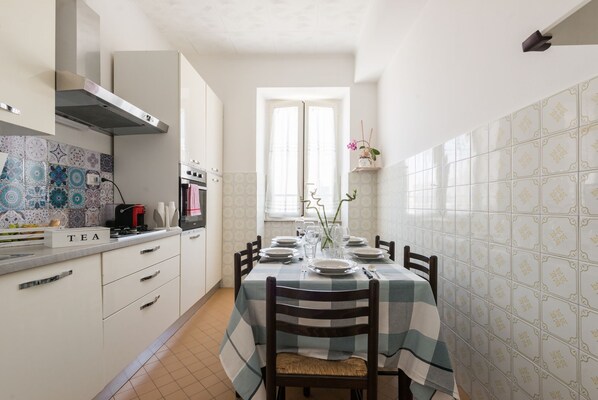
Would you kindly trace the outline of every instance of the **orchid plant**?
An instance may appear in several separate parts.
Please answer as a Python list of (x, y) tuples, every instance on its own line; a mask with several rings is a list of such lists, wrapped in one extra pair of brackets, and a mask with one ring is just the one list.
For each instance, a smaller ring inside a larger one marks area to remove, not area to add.
[(381, 154), (379, 150), (375, 148), (370, 145), (371, 139), (373, 132), (373, 127), (370, 131), (369, 135), (368, 140), (365, 140), (363, 120), (361, 122), (361, 140), (352, 139), (347, 145), (347, 148), (353, 151), (357, 150), (358, 148), (361, 150), (360, 157), (365, 158), (370, 158), (375, 161), (377, 156)]

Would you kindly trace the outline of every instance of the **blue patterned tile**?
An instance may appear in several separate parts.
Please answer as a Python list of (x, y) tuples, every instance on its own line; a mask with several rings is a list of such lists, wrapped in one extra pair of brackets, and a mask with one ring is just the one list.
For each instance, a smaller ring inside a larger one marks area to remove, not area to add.
[(60, 188), (56, 187), (57, 188), (51, 188), (48, 196), (49, 206), (51, 208), (66, 208), (68, 201), (68, 193), (64, 188)]
[(42, 208), (44, 209), (40, 209), (24, 210), (23, 212), (25, 220), (25, 223), (28, 223), (42, 225), (47, 224), (49, 220), (49, 212), (47, 208)]
[(25, 137), (21, 136), (0, 136), (0, 151), (19, 158), (21, 159), (24, 158), (25, 150)]
[(113, 156), (106, 154), (101, 153), (103, 154), (100, 154), (101, 166), (101, 171), (104, 172), (113, 173)]
[(73, 228), (84, 227), (85, 225), (85, 210), (81, 209), (70, 209), (68, 213), (69, 222), (68, 223), (68, 227)]
[(48, 148), (46, 139), (41, 138), (33, 136), (27, 136), (25, 139), (25, 149), (26, 159), (30, 160), (39, 161), (46, 161), (48, 156)]
[[(114, 187), (112, 183), (107, 181), (101, 183), (100, 188), (101, 200), (100, 200), (102, 204), (114, 203)], [(113, 180), (113, 173), (101, 172), (101, 178), (105, 178)]]
[(0, 211), (17, 210), (21, 210), (25, 208), (25, 188), (23, 184), (18, 182), (15, 182), (0, 186)]
[(85, 167), (85, 149), (75, 146), (71, 146), (69, 150), (68, 157), (68, 166), (83, 167), (81, 168)]
[(47, 171), (46, 173), (47, 164), (44, 162), (35, 161), (31, 160), (25, 160), (25, 182), (27, 186), (34, 186), (45, 185), (47, 180)]
[(47, 200), (47, 191), (46, 186), (26, 186), (25, 191), (26, 209), (39, 209), (46, 208)]
[(99, 189), (86, 189), (85, 194), (86, 199), (85, 206), (87, 208), (96, 208), (100, 207), (101, 203), (101, 193)]
[(12, 224), (21, 224), (25, 223), (25, 217), (24, 212), (20, 211), (11, 210), (4, 212), (0, 213), (0, 228), (8, 228)]
[(69, 188), (85, 188), (86, 176), (86, 171), (83, 169), (74, 167), (70, 167), (68, 170), (68, 176)]
[(3, 170), (0, 176), (0, 181), (5, 182), (15, 182), (24, 183), (24, 164), (23, 159), (15, 156), (8, 156)]
[(98, 152), (93, 151), (89, 150), (85, 150), (85, 167), (88, 169), (95, 170), (99, 170), (100, 168), (100, 153)]
[(50, 167), (48, 173), (49, 180), (49, 184), (58, 187), (66, 187), (68, 183), (68, 168), (62, 165), (50, 164)]
[(97, 226), (101, 225), (100, 220), (100, 210), (97, 208), (90, 208), (85, 210), (85, 226)]
[(67, 165), (68, 161), (68, 154), (70, 146), (66, 144), (59, 143), (50, 141), (48, 143), (48, 160), (50, 163), (61, 164)]
[(77, 209), (86, 207), (85, 206), (85, 190), (83, 189), (69, 189), (68, 194), (69, 199), (68, 202), (68, 208), (73, 209)]

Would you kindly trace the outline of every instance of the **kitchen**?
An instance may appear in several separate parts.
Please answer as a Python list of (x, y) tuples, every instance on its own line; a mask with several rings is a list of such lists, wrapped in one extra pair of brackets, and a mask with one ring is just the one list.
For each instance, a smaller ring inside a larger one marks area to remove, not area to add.
[[(587, 333), (585, 321), (595, 321), (596, 293), (584, 283), (596, 281), (596, 254), (586, 239), (595, 237), (596, 209), (584, 204), (586, 191), (581, 183), (593, 178), (597, 153), (587, 153), (593, 144), (580, 139), (595, 137), (591, 130), (553, 145), (579, 142), (579, 161), (570, 169), (558, 169), (558, 177), (574, 178), (576, 210), (552, 211), (555, 205), (529, 207), (515, 202), (515, 189), (552, 184), (552, 166), (545, 166), (548, 172), (519, 173), (515, 179), (463, 177), (459, 172), (448, 192), (469, 198), (467, 194), (488, 187), (485, 207), (474, 206), (472, 199), (449, 210), (446, 227), (454, 225), (453, 231), (443, 232), (421, 207), (393, 201), (407, 191), (422, 192), (422, 199), (432, 192), (437, 146), (451, 143), (463, 151), (446, 165), (449, 171), (478, 171), (478, 161), (488, 160), (490, 172), (497, 169), (502, 159), (527, 149), (522, 146), (533, 142), (531, 155), (538, 154), (545, 134), (533, 131), (528, 141), (513, 130), (510, 142), (482, 144), (483, 151), (458, 145), (484, 137), (484, 124), (490, 129), (505, 116), (512, 122), (531, 114), (530, 121), (540, 120), (542, 107), (553, 95), (574, 88), (562, 103), (590, 118), (577, 120), (582, 130), (596, 121), (584, 108), (583, 94), (598, 74), (598, 54), (594, 46), (555, 46), (545, 52), (521, 53), (521, 42), (537, 29), (543, 30), (583, 2), (498, 2), (482, 4), (463, 0), (454, 5), (432, 0), (415, 4), (385, 1), (373, 2), (355, 54), (252, 54), (198, 55), (189, 48), (175, 47), (145, 14), (137, 1), (86, 1), (100, 15), (101, 49), (101, 84), (113, 90), (112, 54), (121, 51), (180, 50), (224, 104), (222, 231), (222, 285), (232, 287), (232, 254), (256, 234), (267, 232), (266, 237), (290, 233), (286, 225), (257, 219), (261, 191), (257, 123), (256, 89), (278, 87), (349, 87), (350, 133), (346, 138), (359, 136), (361, 120), (374, 129), (374, 143), (382, 152), (379, 173), (348, 173), (346, 185), (370, 196), (359, 197), (350, 207), (352, 233), (372, 238), (377, 233), (395, 239), (399, 245), (430, 243), (429, 250), (456, 248), (443, 253), (447, 260), (438, 307), (447, 324), (454, 350), (458, 382), (473, 399), (495, 396), (502, 381), (509, 390), (505, 398), (543, 398), (556, 387), (571, 398), (592, 399), (597, 392), (586, 372), (598, 363), (596, 345)], [(104, 166), (99, 175), (112, 179), (108, 171), (112, 156), (114, 171), (124, 165), (118, 158), (117, 139), (89, 130), (54, 122), (54, 105), (45, 113), (54, 136), (44, 136), (50, 141), (96, 153)], [(553, 251), (541, 241), (542, 228), (557, 224), (564, 233), (574, 232), (573, 252)], [(147, 204), (147, 221), (152, 221), (154, 204), (135, 193), (134, 182), (115, 180), (128, 201)], [(549, 271), (560, 272), (552, 261), (566, 262), (567, 269), (561, 268), (571, 292), (551, 284)], [(480, 309), (494, 320), (501, 316), (510, 329), (505, 334), (489, 322), (476, 321), (474, 310)], [(549, 350), (556, 346), (570, 364), (566, 374), (549, 361)], [(554, 326), (548, 306), (559, 306), (572, 333)], [(25, 147), (2, 126), (2, 152)], [(513, 243), (516, 227), (525, 227), (527, 222), (537, 240)], [(491, 206), (489, 193), (509, 193), (513, 204)], [(121, 201), (109, 183), (103, 182), (98, 192), (114, 199), (105, 203)], [(527, 256), (534, 273), (525, 277), (514, 268)], [(509, 259), (504, 273), (484, 259), (502, 256)], [(528, 314), (514, 305), (523, 292), (533, 304)], [(514, 230), (508, 237), (483, 232), (502, 225)], [(49, 220), (51, 216), (27, 208), (22, 215)], [(412, 190), (403, 188), (411, 175), (423, 181)], [(78, 221), (100, 217), (76, 210), (72, 213)], [(31, 11), (40, 30), (48, 15)], [(357, 156), (348, 153), (346, 173), (356, 166)], [(2, 54), (20, 54), (16, 50), (3, 41)], [(509, 292), (509, 301), (495, 297), (499, 288)], [(529, 336), (532, 350), (527, 350), (518, 338)], [(12, 210), (1, 216), (24, 223)], [(573, 229), (556, 223), (573, 218)], [(459, 258), (457, 248), (471, 255), (466, 259)], [(482, 290), (473, 285), (479, 279), (486, 283)], [(144, 145), (131, 135), (123, 140)], [(540, 188), (530, 193), (540, 202)], [(506, 363), (499, 363), (500, 354), (508, 354)], [(59, 153), (56, 143), (47, 148)], [(248, 10), (234, 1), (240, 12)], [(162, 118), (171, 125), (176, 118)], [(523, 370), (530, 372), (529, 379), (524, 379)], [(174, 200), (173, 194), (159, 200)], [(155, 153), (147, 162), (161, 157)], [(561, 132), (556, 126), (548, 132)]]

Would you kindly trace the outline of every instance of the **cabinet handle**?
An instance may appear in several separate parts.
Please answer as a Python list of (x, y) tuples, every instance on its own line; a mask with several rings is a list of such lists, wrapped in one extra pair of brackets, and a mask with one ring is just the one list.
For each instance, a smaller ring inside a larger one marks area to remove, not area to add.
[(157, 295), (154, 300), (141, 306), (140, 309), (141, 310), (142, 310), (151, 306), (157, 302), (160, 297), (160, 295)]
[(5, 110), (14, 114), (20, 115), (21, 113), (20, 109), (13, 107), (5, 103), (1, 102), (0, 103), (0, 108)]
[(19, 284), (18, 288), (20, 289), (18, 290), (26, 289), (31, 287), (38, 286), (50, 283), (56, 281), (73, 274), (73, 270), (68, 270), (70, 271), (65, 271), (59, 274), (55, 275), (51, 277), (31, 281)]
[(144, 249), (140, 251), (140, 254), (144, 254), (154, 252), (160, 249), (160, 246), (155, 246), (154, 248), (148, 249)]
[(161, 271), (159, 269), (152, 274), (141, 278), (140, 281), (141, 282), (152, 279), (158, 275), (159, 275)]
[(220, 180), (216, 178), (212, 178), (212, 181), (215, 182), (219, 182)]
[(198, 235), (190, 236), (189, 239), (196, 239), (200, 237), (202, 235), (200, 234), (196, 234)]
[(191, 159), (190, 161), (196, 164), (200, 165), (200, 161), (199, 160)]
[(214, 172), (219, 172), (219, 169), (217, 168), (213, 168), (212, 166), (211, 170)]

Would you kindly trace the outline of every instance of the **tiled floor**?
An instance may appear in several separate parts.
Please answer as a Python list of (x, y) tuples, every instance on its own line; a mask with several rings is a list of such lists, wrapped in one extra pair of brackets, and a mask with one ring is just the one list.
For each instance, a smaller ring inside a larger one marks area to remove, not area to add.
[[(206, 400), (210, 399), (221, 400), (234, 400), (235, 396), (231, 383), (223, 370), (218, 357), (219, 345), (224, 333), (233, 305), (233, 289), (219, 289), (208, 301), (115, 395), (111, 400)], [(397, 379), (393, 377), (380, 377), (378, 399), (383, 400), (392, 400), (397, 398)], [(309, 400), (334, 400), (349, 399), (348, 390), (321, 390), (314, 388)], [(287, 400), (305, 400), (300, 389), (288, 388)], [(465, 396), (461, 399), (468, 400)]]

